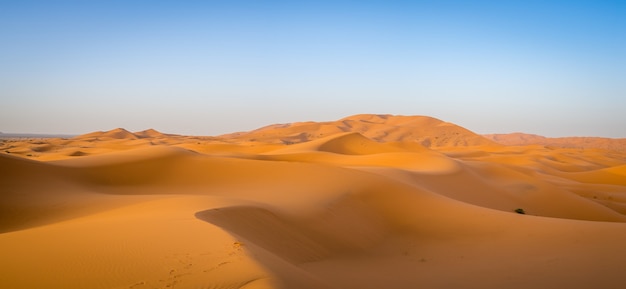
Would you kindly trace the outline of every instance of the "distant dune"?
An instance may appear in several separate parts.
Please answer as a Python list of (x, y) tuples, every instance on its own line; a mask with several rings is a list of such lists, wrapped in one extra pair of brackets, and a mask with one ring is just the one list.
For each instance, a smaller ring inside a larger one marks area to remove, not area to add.
[(137, 139), (138, 137), (134, 134), (122, 128), (119, 128), (104, 132), (100, 131), (86, 134), (77, 136), (75, 138), (79, 139), (88, 138), (102, 138), (125, 139)]
[(249, 132), (231, 134), (220, 136), (229, 139), (247, 140), (274, 143), (281, 142), (287, 144), (304, 142), (344, 132), (356, 132), (375, 141), (382, 142), (415, 142), (428, 147), (459, 146), (494, 145), (495, 143), (462, 127), (427, 116), (410, 116), (376, 115), (363, 114), (348, 117), (337, 121), (325, 122), (306, 122), (277, 125), (272, 125)]
[(509, 134), (487, 134), (483, 136), (495, 142), (506, 145), (541, 145), (565, 148), (595, 148), (626, 152), (626, 139), (616, 139), (596, 137), (571, 137), (549, 138), (537, 135), (521, 133), (513, 133)]
[(166, 137), (167, 135), (160, 132), (154, 129), (148, 129), (146, 130), (134, 133), (134, 135), (140, 138), (153, 138)]
[(141, 131), (133, 133), (125, 129), (121, 128), (117, 128), (112, 130), (103, 132), (104, 131), (99, 131), (85, 134), (73, 137), (76, 139), (103, 138), (124, 139), (152, 138), (158, 138), (172, 136), (177, 136), (175, 135), (162, 133), (154, 129), (148, 129)]
[(624, 269), (626, 234), (626, 153), (616, 140), (589, 138), (562, 138), (557, 146), (546, 138), (522, 134), (480, 136), (460, 126), (425, 116), (357, 115), (334, 121), (271, 125), (253, 131), (210, 137), (167, 134), (151, 129), (133, 133), (121, 128), (68, 138), (28, 139), (0, 139), (0, 288), (286, 288), (377, 288), (622, 288), (626, 280)]

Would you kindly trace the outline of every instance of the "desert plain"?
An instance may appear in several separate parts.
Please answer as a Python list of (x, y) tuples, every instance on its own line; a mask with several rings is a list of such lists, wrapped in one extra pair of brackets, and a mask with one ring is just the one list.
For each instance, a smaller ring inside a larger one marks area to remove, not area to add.
[(624, 288), (626, 281), (626, 140), (593, 138), (550, 139), (527, 135), (480, 135), (458, 125), (423, 116), (357, 115), (334, 121), (271, 125), (252, 131), (211, 137), (167, 134), (151, 129), (133, 133), (123, 129), (89, 133), (71, 138), (10, 138), (0, 140), (0, 288), (317, 288), (322, 289), (383, 288)]

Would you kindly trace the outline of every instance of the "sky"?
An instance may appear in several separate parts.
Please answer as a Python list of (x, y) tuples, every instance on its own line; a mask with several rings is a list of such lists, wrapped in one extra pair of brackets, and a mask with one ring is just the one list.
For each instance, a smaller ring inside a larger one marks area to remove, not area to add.
[(355, 114), (366, 113), (433, 116), (480, 133), (524, 132), (549, 136), (583, 136), (626, 137), (626, 1), (321, 1), (28, 1), (0, 1), (0, 131), (7, 133), (47, 133), (78, 134), (121, 127), (134, 131), (153, 128), (163, 132), (193, 135), (215, 135), (253, 129), (270, 124), (303, 121), (331, 121)]

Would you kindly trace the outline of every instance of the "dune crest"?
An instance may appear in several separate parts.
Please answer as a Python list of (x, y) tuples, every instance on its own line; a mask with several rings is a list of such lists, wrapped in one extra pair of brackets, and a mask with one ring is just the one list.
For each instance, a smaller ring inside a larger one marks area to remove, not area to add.
[(141, 138), (154, 138), (165, 137), (166, 135), (154, 129), (149, 129), (145, 130), (137, 132), (134, 133), (135, 136)]
[(336, 121), (322, 122), (306, 122), (267, 126), (253, 131), (220, 136), (227, 139), (251, 140), (269, 143), (281, 143), (289, 144), (305, 142), (337, 134), (349, 132), (357, 132), (370, 139), (380, 142), (415, 142), (428, 147), (463, 146), (488, 145), (497, 145), (491, 141), (464, 128), (427, 116), (407, 116), (362, 114), (344, 118)]
[(152, 129), (132, 133), (122, 128), (70, 138), (0, 139), (0, 288), (330, 288), (621, 288), (626, 281), (623, 271), (626, 236), (626, 152), (611, 146), (584, 149), (535, 143), (534, 138), (519, 137), (533, 144), (509, 146), (495, 143), (460, 126), (429, 117), (362, 114), (328, 122), (305, 122), (265, 126), (254, 131), (211, 137), (165, 134)]
[(626, 152), (626, 139), (618, 139), (595, 137), (570, 137), (550, 138), (532, 134), (518, 133), (513, 133), (509, 134), (487, 134), (483, 136), (498, 143), (506, 145), (540, 145), (567, 148), (596, 149), (604, 149), (623, 152)]
[(302, 143), (293, 144), (272, 152), (277, 153), (314, 151), (325, 152), (348, 155), (365, 155), (385, 153), (396, 152), (407, 152), (407, 150), (388, 144), (374, 141), (366, 137), (359, 133), (353, 132), (348, 132), (330, 135), (330, 136)]

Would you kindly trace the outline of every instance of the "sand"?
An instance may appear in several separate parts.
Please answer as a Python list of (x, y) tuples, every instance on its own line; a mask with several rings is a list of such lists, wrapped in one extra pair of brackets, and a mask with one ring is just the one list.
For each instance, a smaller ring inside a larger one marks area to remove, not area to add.
[(518, 133), (512, 133), (510, 134), (488, 134), (483, 136), (497, 143), (508, 145), (527, 145), (531, 144), (566, 148), (598, 148), (623, 152), (626, 152), (626, 138), (615, 139), (611, 138), (593, 137), (567, 137), (551, 138), (532, 134)]
[(258, 130), (215, 137), (196, 137), (166, 134), (153, 130), (132, 133), (123, 129), (91, 133), (68, 139), (4, 139), (0, 145), (0, 288), (624, 288), (626, 264), (626, 153), (621, 149), (549, 147), (537, 143), (514, 146), (497, 144), (460, 126), (422, 116), (358, 115), (334, 122), (273, 125)]

